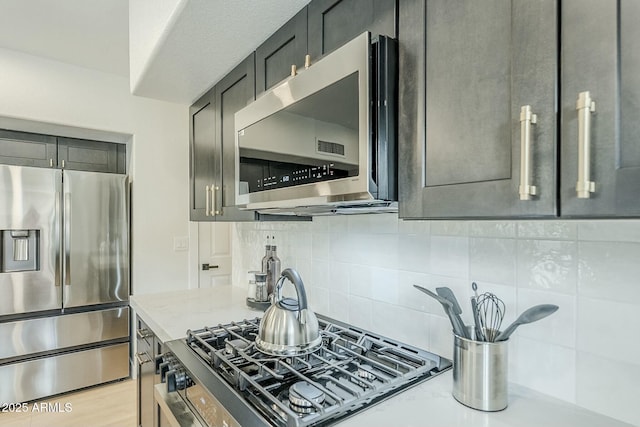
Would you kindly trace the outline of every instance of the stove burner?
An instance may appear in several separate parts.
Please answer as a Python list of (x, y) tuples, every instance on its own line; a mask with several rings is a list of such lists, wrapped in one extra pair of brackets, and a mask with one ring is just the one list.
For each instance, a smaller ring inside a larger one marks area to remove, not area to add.
[(248, 343), (241, 339), (233, 339), (235, 340), (230, 340), (226, 341), (225, 346), (225, 352), (230, 355), (238, 354), (237, 353), (237, 351), (246, 349), (248, 347)]
[(358, 367), (356, 374), (359, 377), (369, 381), (373, 381), (376, 379), (376, 375), (371, 372), (372, 368), (369, 364), (363, 364)]
[(324, 403), (325, 397), (325, 393), (305, 381), (301, 381), (292, 385), (289, 389), (289, 400), (291, 408), (296, 411), (302, 413), (307, 413), (310, 411), (315, 411), (312, 401), (318, 404)]

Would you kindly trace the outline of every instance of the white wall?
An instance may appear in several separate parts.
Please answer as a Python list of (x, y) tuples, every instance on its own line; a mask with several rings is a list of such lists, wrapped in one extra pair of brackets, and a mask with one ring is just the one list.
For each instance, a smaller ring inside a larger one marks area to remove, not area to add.
[(444, 285), (451, 287), (461, 302), (466, 323), (471, 323), (470, 310), (471, 282), (476, 280), (481, 291), (492, 291), (505, 301), (507, 308), (506, 322), (510, 322), (529, 306), (542, 303), (555, 303), (561, 308), (552, 317), (518, 329), (509, 344), (509, 380), (550, 395), (640, 426), (640, 414), (637, 403), (640, 380), (640, 342), (637, 338), (640, 325), (640, 220), (594, 221), (426, 221), (406, 222), (391, 214), (316, 217), (312, 223), (237, 223), (233, 239), (234, 285), (246, 286), (246, 271), (259, 269), (266, 234), (276, 235), (283, 268), (291, 266), (298, 269), (308, 289), (310, 307), (315, 311), (430, 350), (450, 358), (453, 346), (450, 323), (437, 303), (413, 288), (412, 283), (432, 288)]
[(129, 82), (127, 78), (48, 60), (0, 48), (0, 125), (25, 124), (21, 130), (32, 130), (35, 125), (40, 132), (65, 130), (69, 126), (76, 128), (73, 136), (87, 135), (94, 138), (101, 133), (113, 140), (114, 134), (131, 135), (131, 161), (129, 172), (132, 178), (132, 261), (133, 293), (141, 293), (186, 288), (188, 273), (188, 252), (173, 252), (173, 237), (189, 236), (188, 207), (188, 106), (175, 104), (132, 96), (129, 92)]

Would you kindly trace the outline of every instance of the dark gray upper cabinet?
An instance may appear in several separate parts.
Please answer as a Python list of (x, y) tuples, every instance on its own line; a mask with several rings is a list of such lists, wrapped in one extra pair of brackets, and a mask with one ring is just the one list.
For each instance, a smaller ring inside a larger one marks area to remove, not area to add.
[(256, 219), (256, 213), (252, 211), (243, 211), (234, 207), (235, 203), (235, 113), (255, 99), (255, 71), (254, 54), (252, 53), (220, 81), (215, 87), (216, 121), (216, 138), (219, 142), (221, 155), (214, 159), (220, 171), (221, 180), (220, 185), (215, 189), (213, 197), (214, 211), (217, 221), (233, 221), (252, 220)]
[(308, 52), (311, 56), (312, 61), (316, 60), (339, 47), (365, 31), (369, 31), (374, 35), (382, 34), (393, 37), (397, 37), (396, 24), (396, 0), (315, 0), (308, 4)]
[[(486, 1), (408, 0), (399, 3), (399, 75), (399, 162), (408, 166), (399, 171), (400, 216), (404, 218), (533, 217), (554, 216), (556, 211), (557, 130), (556, 105), (557, 71), (557, 10), (555, 0), (527, 1), (490, 0)], [(528, 107), (538, 120), (526, 120), (530, 115), (520, 113)], [(530, 171), (521, 177), (521, 166)]]
[[(567, 0), (562, 2), (562, 42), (561, 59), (562, 63), (561, 110), (561, 215), (566, 216), (624, 217), (640, 215), (640, 29), (640, 2), (632, 0)], [(584, 102), (585, 95), (578, 103), (580, 93), (588, 92), (593, 104), (593, 111)], [(576, 188), (578, 184), (585, 189), (582, 195), (589, 198), (578, 198)], [(586, 168), (579, 169), (581, 159)]]
[(255, 50), (256, 86), (256, 96), (272, 87), (290, 75), (292, 65), (299, 67), (304, 66), (304, 59), (307, 52), (307, 8), (305, 7), (271, 36), (260, 46)]
[(47, 167), (110, 173), (126, 173), (126, 146), (122, 144), (72, 138), (68, 138), (14, 131), (0, 130), (0, 163), (24, 166)]
[(52, 136), (5, 130), (0, 130), (0, 163), (23, 166), (46, 167), (53, 167), (57, 165), (57, 157), (56, 138)]
[(190, 220), (195, 221), (213, 220), (216, 218), (212, 215), (211, 188), (219, 184), (219, 163), (215, 162), (216, 158), (220, 156), (220, 151), (216, 146), (216, 140), (215, 123), (216, 119), (215, 100), (215, 88), (212, 88), (190, 107), (190, 211)]
[(125, 160), (125, 145), (105, 142), (80, 139), (57, 137), (58, 149), (58, 167), (65, 169), (87, 171), (114, 173), (126, 173)]

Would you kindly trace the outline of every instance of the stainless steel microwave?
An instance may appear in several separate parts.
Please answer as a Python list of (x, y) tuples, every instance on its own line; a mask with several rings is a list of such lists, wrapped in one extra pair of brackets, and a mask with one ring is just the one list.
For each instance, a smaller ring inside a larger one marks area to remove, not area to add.
[(270, 90), (235, 115), (236, 147), (236, 206), (271, 213), (287, 213), (303, 215), (397, 211), (397, 153), (396, 149), (397, 93), (397, 52), (395, 40), (382, 36), (372, 39), (368, 31)]

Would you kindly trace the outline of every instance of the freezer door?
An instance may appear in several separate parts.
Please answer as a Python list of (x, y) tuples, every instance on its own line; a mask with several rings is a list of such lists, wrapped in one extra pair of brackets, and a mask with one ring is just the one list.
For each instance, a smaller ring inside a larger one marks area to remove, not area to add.
[(127, 301), (129, 296), (129, 264), (128, 177), (123, 175), (65, 170), (63, 176), (63, 296), (63, 308)]
[(60, 260), (60, 213), (61, 171), (52, 169), (16, 166), (0, 165), (0, 238), (2, 242), (0, 246), (0, 316), (22, 314), (31, 312), (61, 308), (62, 296)]

